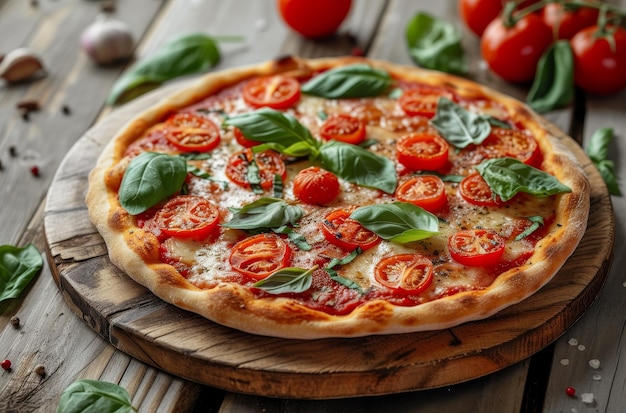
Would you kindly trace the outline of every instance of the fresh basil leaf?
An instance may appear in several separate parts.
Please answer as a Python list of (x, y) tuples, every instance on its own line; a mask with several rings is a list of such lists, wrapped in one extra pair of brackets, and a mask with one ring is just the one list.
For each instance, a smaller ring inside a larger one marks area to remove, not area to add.
[(437, 217), (421, 208), (410, 203), (400, 202), (385, 204), (376, 204), (357, 208), (350, 216), (366, 228), (375, 233), (384, 239), (399, 243), (406, 243), (428, 238), (433, 235), (437, 234), (439, 230), (439, 222)]
[(300, 156), (317, 155), (317, 148), (320, 144), (312, 135), (309, 130), (305, 127), (292, 115), (268, 108), (263, 108), (258, 110), (230, 117), (223, 123), (239, 128), (243, 134), (247, 138), (255, 141), (280, 145), (276, 148), (283, 148), (282, 153), (287, 148), (296, 145)]
[(350, 98), (373, 97), (378, 96), (386, 92), (393, 82), (392, 78), (386, 71), (374, 68), (365, 64), (353, 64), (332, 69), (321, 73), (302, 85), (301, 91), (306, 94), (323, 97), (330, 99)]
[(595, 165), (602, 177), (611, 195), (621, 196), (622, 194), (617, 181), (617, 176), (614, 169), (614, 165), (613, 161), (608, 160), (604, 160), (596, 163), (594, 162)]
[(284, 186), (283, 185), (283, 180), (280, 174), (274, 174), (272, 188), (272, 192), (274, 197), (277, 198), (282, 198)]
[(187, 161), (202, 160), (206, 160), (211, 158), (211, 154), (207, 152), (189, 152), (185, 153), (181, 153), (177, 156), (180, 156)]
[(462, 175), (441, 174), (435, 171), (424, 171), (413, 175), (433, 175), (437, 176), (445, 182), (450, 182), (459, 183), (466, 177)]
[(339, 275), (338, 272), (333, 269), (329, 268), (326, 268), (326, 271), (332, 280), (349, 288), (352, 289), (356, 290), (360, 292), (362, 290), (360, 285), (354, 281)]
[(258, 200), (239, 209), (230, 209), (234, 214), (231, 220), (221, 225), (229, 228), (247, 230), (266, 229), (277, 228), (287, 224), (296, 225), (301, 217), (305, 214), (303, 209), (295, 205), (291, 205), (280, 199), (267, 197), (263, 197)]
[(418, 13), (411, 19), (407, 25), (405, 35), (410, 55), (418, 65), (425, 68), (458, 74), (464, 74), (468, 72), (468, 68), (465, 59), (461, 34), (451, 23), (438, 19), (425, 13)]
[(256, 194), (263, 194), (264, 191), (260, 184), (261, 180), (260, 171), (256, 163), (253, 158), (253, 160), (249, 161), (247, 166), (247, 170), (246, 177), (252, 191)]
[(267, 292), (272, 294), (293, 293), (301, 293), (308, 290), (312, 283), (312, 274), (318, 267), (316, 266), (308, 270), (302, 269), (303, 268), (289, 267), (280, 269), (271, 274), (267, 277), (253, 284), (254, 287), (262, 289)]
[(184, 159), (179, 156), (152, 152), (144, 152), (131, 160), (122, 179), (119, 191), (119, 201), (123, 208), (133, 215), (141, 213), (170, 196), (180, 191), (187, 174), (187, 165)]
[(0, 302), (4, 301), (8, 299), (17, 298), (43, 266), (43, 260), (40, 253), (32, 243), (24, 247), (18, 247), (10, 245), (4, 245), (0, 246)]
[(305, 237), (301, 234), (295, 231), (291, 227), (287, 226), (282, 226), (277, 228), (272, 228), (272, 231), (279, 234), (284, 234), (288, 236), (289, 240), (295, 244), (299, 248), (304, 251), (308, 251), (312, 249), (311, 245), (307, 241)]
[(512, 126), (508, 123), (497, 118), (493, 117), (489, 115), (482, 115), (490, 124), (490, 125), (506, 129), (512, 129)]
[(565, 40), (561, 40), (552, 44), (544, 53), (538, 63), (536, 76), (525, 102), (536, 111), (542, 113), (567, 105), (572, 101), (574, 94), (574, 62), (572, 50), (569, 41)]
[(216, 65), (220, 59), (220, 53), (214, 39), (204, 34), (198, 33), (181, 36), (168, 43), (154, 54), (139, 61), (127, 71), (116, 81), (108, 98), (108, 104), (113, 105), (126, 102), (159, 86), (166, 81), (182, 76), (204, 72)]
[(597, 130), (593, 133), (585, 149), (586, 153), (594, 163), (603, 161), (607, 159), (609, 151), (609, 146), (613, 138), (613, 129), (609, 127), (605, 127)]
[(113, 383), (94, 380), (87, 380), (83, 379), (70, 384), (61, 395), (57, 411), (57, 413), (97, 413), (104, 412), (127, 413), (138, 410), (131, 405), (130, 394), (122, 387)]
[(496, 195), (500, 196), (504, 202), (508, 201), (518, 193), (523, 192), (542, 197), (553, 195), (559, 193), (571, 192), (571, 188), (561, 183), (553, 176), (543, 171), (525, 164), (517, 159), (509, 158), (495, 158), (484, 161), (475, 167)]
[(336, 141), (330, 141), (320, 147), (320, 159), (323, 168), (350, 182), (367, 187), (379, 189), (387, 193), (394, 193), (397, 183), (395, 164), (385, 157), (380, 156), (358, 146)]
[(468, 111), (448, 98), (440, 97), (437, 106), (436, 115), (429, 121), (448, 142), (458, 148), (464, 148), (471, 144), (479, 145), (488, 137), (491, 131), (491, 126), (489, 121), (485, 116)]
[(341, 258), (335, 258), (331, 259), (327, 266), (324, 269), (326, 270), (335, 268), (337, 266), (345, 265), (351, 262), (359, 255), (364, 251), (359, 247), (357, 247), (352, 251), (345, 256)]
[(516, 236), (515, 241), (519, 241), (529, 236), (541, 226), (544, 224), (544, 219), (540, 216), (529, 216), (531, 217), (527, 217), (532, 223), (529, 227), (524, 230), (523, 232)]

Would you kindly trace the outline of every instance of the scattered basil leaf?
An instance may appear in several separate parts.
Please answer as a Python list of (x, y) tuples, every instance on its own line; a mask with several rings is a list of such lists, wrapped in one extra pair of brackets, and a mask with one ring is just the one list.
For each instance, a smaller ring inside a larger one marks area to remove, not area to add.
[(387, 95), (388, 98), (396, 100), (400, 98), (404, 92), (403, 89), (398, 87), (391, 90)]
[(425, 171), (418, 173), (413, 174), (415, 175), (433, 175), (437, 176), (445, 182), (449, 182), (460, 183), (465, 177), (464, 175), (460, 175), (442, 174), (438, 173), (435, 171)]
[(490, 125), (506, 129), (512, 129), (512, 127), (509, 123), (496, 118), (489, 115), (482, 115), (490, 124)]
[(288, 236), (289, 240), (295, 244), (299, 248), (304, 251), (308, 251), (312, 248), (303, 235), (297, 232), (292, 228), (287, 225), (276, 228), (272, 228), (272, 231), (279, 234), (283, 234)]
[(282, 178), (280, 174), (274, 174), (272, 188), (273, 197), (278, 198), (282, 198), (283, 194), (283, 182)]
[(108, 104), (113, 105), (127, 102), (161, 85), (166, 81), (182, 76), (204, 72), (216, 65), (220, 59), (220, 52), (213, 38), (201, 33), (185, 35), (177, 38), (166, 44), (153, 55), (140, 60), (128, 70), (116, 81), (108, 98)]
[(260, 171), (254, 159), (248, 162), (247, 169), (246, 178), (251, 189), (255, 194), (263, 194), (264, 191), (260, 184), (261, 180)]
[(371, 97), (378, 96), (386, 92), (393, 82), (392, 78), (386, 71), (374, 68), (366, 64), (353, 64), (328, 70), (314, 77), (302, 85), (301, 89), (302, 93), (332, 99)]
[(532, 223), (529, 227), (524, 230), (523, 232), (516, 236), (515, 241), (519, 241), (529, 236), (541, 226), (544, 224), (544, 219), (540, 216), (529, 216), (531, 217), (527, 217)]
[(327, 266), (324, 269), (326, 270), (335, 268), (337, 266), (345, 265), (351, 262), (359, 255), (364, 251), (359, 247), (357, 247), (352, 251), (345, 256), (341, 258), (335, 258), (331, 259)]
[(43, 266), (43, 260), (40, 253), (32, 243), (24, 247), (18, 247), (10, 245), (4, 245), (0, 246), (0, 302), (4, 301), (8, 299), (17, 298)]
[(424, 13), (417, 13), (407, 24), (405, 35), (410, 55), (419, 66), (426, 68), (456, 74), (464, 74), (469, 71), (465, 59), (461, 34), (452, 24)]
[(613, 129), (607, 127), (596, 130), (592, 135), (585, 150), (587, 154), (600, 173), (609, 190), (610, 195), (622, 196), (617, 180), (617, 177), (614, 168), (614, 162), (607, 159), (609, 150), (609, 145), (613, 138)]
[[(187, 172), (191, 174), (200, 178), (212, 181), (219, 184), (223, 190), (227, 190), (229, 185), (227, 181), (217, 180), (207, 172), (191, 164), (187, 164)], [(184, 191), (187, 193), (189, 191)], [(183, 192), (181, 189), (181, 193)]]
[(428, 238), (438, 233), (439, 229), (439, 222), (437, 217), (421, 208), (410, 203), (399, 202), (384, 204), (376, 204), (357, 208), (350, 216), (366, 228), (375, 233), (384, 239), (403, 244)]
[(551, 45), (544, 53), (538, 63), (536, 76), (526, 100), (527, 104), (532, 107), (535, 111), (542, 113), (567, 105), (572, 101), (574, 94), (574, 62), (572, 50), (569, 41), (565, 40), (559, 40)]
[(545, 172), (512, 158), (495, 158), (484, 161), (475, 167), (496, 195), (500, 196), (504, 202), (508, 201), (518, 193), (523, 192), (542, 197), (553, 195), (559, 193), (571, 192), (571, 188), (561, 183), (553, 176)]
[(138, 410), (131, 405), (131, 401), (129, 393), (122, 387), (113, 383), (101, 381), (83, 379), (70, 384), (61, 395), (57, 411), (57, 413), (97, 413), (104, 412), (127, 413)]
[(206, 160), (211, 158), (211, 154), (208, 152), (187, 152), (183, 153), (180, 153), (179, 156), (180, 156), (187, 161), (202, 160)]
[(187, 164), (181, 156), (150, 152), (144, 152), (131, 160), (122, 179), (119, 191), (119, 201), (123, 208), (133, 215), (139, 214), (175, 193), (180, 191), (187, 174)]
[(471, 112), (449, 99), (444, 97), (440, 97), (437, 106), (436, 115), (429, 121), (449, 143), (458, 148), (464, 148), (471, 144), (479, 145), (488, 137), (491, 131), (491, 126), (489, 121), (486, 116)]
[(231, 210), (234, 214), (231, 220), (221, 225), (229, 228), (247, 230), (268, 229), (277, 228), (288, 224), (297, 225), (298, 221), (304, 214), (304, 210), (296, 205), (291, 205), (280, 199), (268, 197), (263, 197), (239, 209), (232, 208)]
[(337, 141), (331, 140), (320, 147), (320, 159), (323, 168), (334, 173), (339, 177), (353, 183), (367, 187), (379, 189), (390, 194), (394, 193), (397, 184), (397, 180), (394, 162), (385, 157), (380, 156), (358, 146)]
[(262, 289), (267, 292), (272, 294), (293, 293), (301, 293), (308, 290), (312, 283), (312, 274), (318, 267), (316, 266), (308, 270), (294, 267), (288, 267), (280, 269), (274, 272), (267, 277), (253, 284), (254, 287)]

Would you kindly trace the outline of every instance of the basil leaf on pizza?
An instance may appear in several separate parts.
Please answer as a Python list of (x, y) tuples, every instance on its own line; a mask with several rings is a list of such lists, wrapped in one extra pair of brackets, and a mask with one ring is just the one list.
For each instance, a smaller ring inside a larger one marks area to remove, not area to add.
[(304, 210), (298, 206), (289, 204), (282, 199), (267, 197), (263, 197), (241, 208), (230, 208), (234, 214), (231, 220), (220, 225), (229, 228), (247, 230), (257, 230), (277, 228), (289, 224), (296, 226), (301, 217), (304, 215)]
[(358, 146), (337, 141), (330, 141), (320, 147), (320, 160), (323, 168), (334, 173), (339, 177), (362, 186), (379, 189), (387, 193), (394, 193), (397, 183), (395, 164), (387, 158), (376, 154)]
[(276, 271), (267, 277), (261, 280), (252, 285), (272, 294), (293, 293), (300, 293), (308, 290), (312, 283), (312, 273), (319, 267), (315, 266), (309, 270), (295, 267), (287, 267)]
[(435, 117), (431, 119), (430, 123), (436, 128), (444, 139), (453, 145), (458, 148), (464, 148), (471, 144), (479, 145), (488, 137), (491, 131), (491, 126), (488, 118), (483, 115), (474, 113), (469, 111), (445, 97), (440, 97), (438, 101), (436, 113)]
[(381, 95), (392, 85), (393, 81), (390, 75), (383, 70), (377, 69), (365, 64), (354, 64), (329, 70), (324, 72), (305, 83), (301, 87), (301, 91), (306, 94), (332, 99), (372, 97)]
[(511, 199), (519, 192), (523, 192), (542, 197), (553, 195), (559, 193), (564, 193), (571, 192), (571, 188), (561, 183), (553, 176), (543, 171), (528, 165), (516, 159), (510, 158), (497, 158), (487, 160), (483, 162), (475, 167), (491, 188), (494, 193), (499, 196), (505, 202)]
[(366, 228), (375, 233), (382, 238), (394, 242), (403, 244), (428, 238), (439, 233), (439, 222), (437, 217), (423, 209), (410, 203), (402, 202), (395, 202), (386, 204), (376, 204), (357, 208), (350, 216)]
[(179, 192), (187, 175), (187, 165), (184, 159), (179, 156), (153, 152), (144, 152), (131, 160), (124, 174), (119, 190), (119, 199), (121, 206), (133, 216), (143, 212), (172, 195)]

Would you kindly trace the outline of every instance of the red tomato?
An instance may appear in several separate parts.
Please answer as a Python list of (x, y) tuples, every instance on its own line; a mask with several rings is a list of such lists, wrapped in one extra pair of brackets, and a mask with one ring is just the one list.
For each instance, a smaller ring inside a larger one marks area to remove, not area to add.
[(449, 144), (444, 139), (437, 135), (428, 133), (413, 133), (405, 136), (398, 140), (396, 147), (398, 161), (407, 168), (414, 171), (421, 170), (438, 170), (444, 167), (448, 161)]
[(330, 202), (339, 194), (340, 187), (337, 175), (316, 166), (312, 166), (300, 171), (294, 179), (294, 184), (293, 191), (295, 196), (303, 202), (310, 204), (322, 204)]
[(497, 263), (503, 255), (505, 248), (505, 240), (493, 230), (482, 229), (460, 231), (449, 237), (448, 242), (449, 253), (454, 260), (463, 265), (470, 266), (491, 266)]
[(246, 148), (249, 148), (260, 144), (261, 142), (250, 140), (245, 137), (241, 131), (241, 130), (235, 127), (233, 130), (233, 133), (236, 141), (242, 146)]
[(574, 73), (576, 85), (588, 92), (598, 94), (606, 94), (618, 92), (626, 86), (626, 29), (619, 27), (613, 27), (609, 30), (615, 30), (612, 43), (604, 37), (596, 37), (598, 26), (591, 26), (581, 31), (570, 40), (574, 57)]
[(470, 175), (469, 175), (462, 180), (459, 186), (459, 191), (462, 198), (475, 205), (482, 206), (499, 206), (503, 204), (500, 198), (496, 195), (493, 192), (487, 183), (480, 174), (475, 173)]
[(217, 207), (202, 197), (187, 195), (180, 195), (171, 199), (160, 208), (155, 215), (154, 220), (157, 227), (166, 235), (183, 238), (205, 239), (216, 227), (219, 220), (219, 211)]
[(381, 239), (376, 234), (362, 226), (359, 222), (350, 218), (348, 212), (344, 210), (339, 209), (332, 212), (325, 217), (321, 224), (323, 234), (329, 242), (346, 251), (351, 251), (359, 247), (363, 250), (368, 249), (378, 244)]
[(588, 27), (596, 24), (598, 18), (599, 12), (598, 8), (578, 7), (556, 3), (547, 3), (542, 10), (542, 16), (545, 23), (548, 27), (557, 28), (557, 37), (560, 39), (570, 39), (581, 30)]
[(427, 258), (418, 254), (401, 254), (383, 258), (376, 266), (374, 272), (375, 279), (381, 284), (386, 287), (409, 294), (419, 294), (429, 287), (433, 279), (433, 263)]
[(202, 116), (191, 113), (176, 113), (168, 118), (165, 123), (168, 127), (166, 137), (174, 146), (183, 151), (188, 152), (205, 152), (214, 149), (219, 143), (221, 139), (218, 126), (211, 120)]
[(258, 77), (253, 79), (245, 84), (242, 91), (242, 95), (245, 102), (254, 107), (268, 107), (279, 110), (289, 108), (299, 101), (301, 95), (299, 82), (295, 78), (279, 75), (274, 76)]
[(266, 190), (271, 189), (275, 175), (280, 175), (284, 180), (286, 176), (286, 170), (284, 162), (279, 154), (271, 150), (267, 150), (259, 153), (253, 153), (251, 149), (247, 149), (234, 153), (228, 160), (225, 172), (227, 177), (233, 182), (238, 185), (246, 188), (250, 188), (249, 175), (249, 167), (254, 160), (259, 172), (260, 186)]
[(258, 280), (265, 278), (274, 272), (282, 268), (290, 266), (291, 260), (291, 249), (285, 241), (278, 237), (267, 234), (260, 234), (243, 239), (233, 246), (229, 259), (230, 264), (234, 270), (242, 274)]
[(501, 128), (492, 128), (491, 135), (482, 143), (482, 148), (488, 158), (509, 157), (515, 158), (529, 165), (537, 165), (541, 157), (540, 150), (536, 140), (528, 134), (520, 130)]
[(336, 140), (356, 145), (364, 141), (366, 134), (365, 124), (357, 118), (346, 114), (340, 114), (329, 117), (322, 125), (319, 132), (322, 138), (329, 140)]
[(166, 129), (162, 127), (158, 127), (149, 131), (146, 135), (129, 145), (124, 154), (126, 156), (133, 157), (145, 152), (174, 152), (177, 148), (166, 138)]
[(459, 13), (467, 27), (474, 33), (480, 37), (489, 23), (497, 17), (498, 17), (503, 8), (503, 4), (502, 0), (459, 0)]
[(436, 113), (439, 97), (444, 96), (451, 98), (450, 94), (441, 91), (417, 88), (415, 89), (409, 89), (403, 92), (398, 102), (403, 111), (410, 116), (422, 116), (428, 118), (434, 117)]
[(553, 36), (550, 28), (545, 25), (539, 15), (531, 13), (522, 18), (512, 27), (506, 27), (500, 17), (493, 20), (486, 28), (481, 39), (481, 53), (483, 58), (488, 64), (492, 71), (507, 81), (519, 83), (529, 82), (533, 80), (535, 75), (537, 64), (543, 54), (551, 44)]
[(277, 0), (277, 4), (280, 14), (287, 25), (305, 37), (312, 38), (316, 38), (325, 37), (335, 33), (348, 14), (351, 7), (351, 0)]
[(395, 195), (398, 200), (405, 202), (409, 202), (430, 212), (435, 212), (446, 204), (447, 200), (445, 190), (445, 185), (441, 178), (433, 175), (419, 175), (411, 178), (401, 184), (397, 189)]

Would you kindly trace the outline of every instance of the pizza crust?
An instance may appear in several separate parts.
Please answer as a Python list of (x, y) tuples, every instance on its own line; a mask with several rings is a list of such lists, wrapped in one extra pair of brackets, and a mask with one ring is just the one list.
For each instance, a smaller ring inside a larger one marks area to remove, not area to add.
[[(86, 202), (91, 220), (106, 242), (111, 262), (162, 300), (218, 323), (251, 333), (285, 338), (312, 339), (327, 337), (352, 337), (381, 334), (393, 334), (449, 328), (469, 321), (484, 319), (530, 296), (550, 281), (573, 252), (585, 232), (589, 208), (589, 183), (576, 159), (559, 141), (558, 130), (518, 101), (470, 81), (449, 75), (362, 58), (349, 57), (309, 60), (289, 57), (261, 64), (207, 74), (189, 86), (136, 116), (107, 144), (90, 176)], [(394, 77), (453, 88), (460, 94), (467, 97), (483, 95), (500, 102), (533, 129), (552, 175), (572, 189), (571, 193), (559, 195), (557, 218), (549, 235), (542, 240), (526, 264), (500, 275), (491, 286), (483, 290), (464, 292), (411, 307), (396, 306), (381, 300), (367, 302), (347, 315), (336, 316), (311, 309), (291, 299), (277, 297), (257, 298), (246, 288), (240, 285), (222, 283), (211, 289), (199, 288), (180, 275), (173, 267), (159, 262), (158, 241), (151, 233), (135, 227), (133, 217), (120, 207), (115, 193), (110, 189), (119, 186), (125, 166), (115, 168), (125, 148), (150, 127), (175, 110), (183, 108), (230, 85), (253, 76), (287, 72), (303, 75), (355, 62), (364, 62), (387, 71)]]

